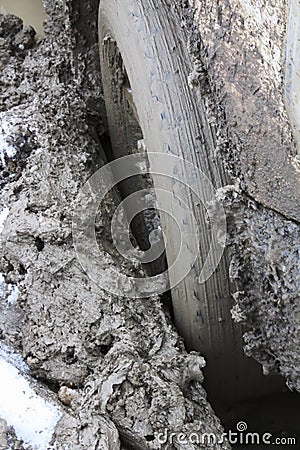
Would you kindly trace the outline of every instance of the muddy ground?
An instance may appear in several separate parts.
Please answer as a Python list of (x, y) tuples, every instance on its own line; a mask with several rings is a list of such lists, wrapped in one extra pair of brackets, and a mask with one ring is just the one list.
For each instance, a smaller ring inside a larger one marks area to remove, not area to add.
[[(32, 28), (23, 28), (20, 20), (11, 16), (1, 16), (0, 21), (0, 98), (2, 163), (1, 178), (3, 208), (10, 208), (1, 237), (2, 245), (1, 269), (7, 283), (18, 286), (18, 300), (7, 307), (7, 299), (2, 301), (1, 339), (21, 351), (34, 377), (44, 383), (62, 405), (65, 413), (56, 430), (56, 448), (85, 449), (119, 448), (158, 449), (157, 431), (214, 432), (219, 437), (224, 430), (207, 401), (202, 384), (203, 357), (193, 352), (187, 352), (159, 298), (136, 300), (114, 297), (96, 287), (81, 269), (73, 249), (71, 227), (75, 197), (84, 183), (106, 160), (101, 144), (106, 127), (99, 69), (96, 26), (98, 1), (86, 2), (84, 11), (79, 1), (45, 1), (48, 17), (45, 27), (45, 37), (36, 44)], [(239, 167), (239, 154), (234, 147), (228, 156), (230, 139), (220, 150), (237, 179), (236, 186), (220, 191), (229, 219), (229, 243), (232, 249), (231, 276), (239, 285), (233, 310), (234, 319), (246, 323), (249, 329), (245, 336), (245, 350), (262, 364), (265, 372), (278, 371), (285, 377), (290, 388), (299, 388), (299, 360), (297, 284), (299, 269), (299, 228), (297, 223), (255, 201), (248, 193)], [(101, 206), (101, 222), (97, 230), (99, 245), (106, 265), (120, 263), (112, 248), (109, 230), (109, 217), (115, 206), (113, 194)], [(199, 39), (192, 18), (192, 11), (178, 1), (177, 12), (187, 30), (187, 43), (194, 54), (196, 67), (201, 54), (195, 40)], [(219, 111), (212, 107), (216, 98), (213, 84), (206, 89), (208, 113), (218, 118)], [(130, 273), (141, 269), (127, 265), (126, 270)], [(108, 248), (112, 256), (109, 262), (104, 254)], [(1, 421), (1, 433), (7, 435), (5, 424)], [(230, 448), (226, 442), (213, 448)], [(64, 394), (67, 388), (71, 389), (68, 399)]]
[(282, 93), (285, 24), (285, 2), (266, 2), (262, 5), (251, 1), (230, 0), (226, 3), (194, 0), (188, 3), (182, 1), (179, 10), (188, 34), (188, 47), (195, 66), (190, 77), (190, 84), (201, 91), (206, 104), (207, 114), (213, 126), (217, 152), (221, 155), (222, 162), (236, 181), (236, 185), (219, 191), (226, 209), (229, 226), (229, 242), (232, 252), (230, 271), (232, 280), (236, 281), (238, 289), (234, 295), (235, 303), (232, 313), (234, 320), (243, 322), (249, 330), (244, 336), (246, 354), (253, 357), (262, 364), (265, 374), (276, 371), (283, 375), (291, 389), (300, 389), (299, 380), (299, 317), (299, 172), (296, 147), (285, 110)]

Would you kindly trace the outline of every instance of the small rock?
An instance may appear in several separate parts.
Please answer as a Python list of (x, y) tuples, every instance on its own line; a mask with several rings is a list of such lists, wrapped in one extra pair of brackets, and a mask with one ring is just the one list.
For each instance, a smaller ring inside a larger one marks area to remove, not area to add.
[(75, 390), (73, 390), (69, 388), (66, 386), (62, 386), (59, 391), (58, 394), (58, 396), (61, 402), (67, 406), (70, 406), (76, 394)]
[(16, 34), (14, 41), (14, 47), (22, 51), (27, 50), (33, 47), (35, 43), (35, 38), (36, 32), (33, 27), (29, 26), (26, 26), (20, 31)]

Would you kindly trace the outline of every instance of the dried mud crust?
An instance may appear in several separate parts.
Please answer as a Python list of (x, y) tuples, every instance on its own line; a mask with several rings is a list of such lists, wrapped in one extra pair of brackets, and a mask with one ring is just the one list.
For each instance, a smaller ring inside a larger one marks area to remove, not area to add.
[[(9, 36), (2, 34), (2, 44), (10, 48), (9, 53), (3, 52), (1, 58), (2, 109), (1, 116), (3, 131), (2, 203), (10, 209), (1, 238), (1, 268), (7, 282), (17, 285), (20, 292), (18, 303), (22, 317), (17, 330), (2, 326), (2, 339), (19, 347), (34, 376), (44, 382), (54, 391), (65, 406), (65, 415), (58, 424), (55, 437), (55, 449), (115, 449), (128, 447), (136, 449), (162, 449), (156, 437), (158, 431), (178, 432), (215, 433), (220, 439), (223, 430), (207, 400), (201, 384), (204, 361), (199, 354), (186, 352), (181, 341), (166, 315), (158, 298), (135, 300), (113, 297), (94, 286), (79, 264), (72, 246), (71, 223), (76, 195), (85, 181), (104, 161), (98, 137), (102, 131), (99, 117), (101, 94), (99, 87), (94, 91), (94, 82), (98, 76), (97, 70), (89, 72), (91, 84), (81, 75), (86, 69), (77, 65), (81, 55), (74, 61), (74, 36), (70, 16), (70, 3), (45, 2), (50, 16), (46, 25), (46, 38), (30, 50), (23, 49), (20, 56), (11, 43), (15, 36), (15, 22), (22, 26), (15, 17), (0, 17), (0, 21), (6, 21), (5, 30), (9, 30)], [(110, 216), (115, 207), (114, 196), (110, 195), (101, 206), (98, 236), (100, 251), (109, 270), (109, 264), (118, 264), (112, 251), (112, 259), (106, 257), (103, 249), (111, 246), (108, 229)], [(231, 448), (225, 441), (213, 448)], [(11, 146), (15, 152), (13, 157), (5, 150)], [(7, 73), (15, 73), (16, 79), (7, 79)], [(129, 272), (134, 270), (129, 266), (123, 268)], [(174, 448), (182, 448), (180, 444), (174, 444)]]

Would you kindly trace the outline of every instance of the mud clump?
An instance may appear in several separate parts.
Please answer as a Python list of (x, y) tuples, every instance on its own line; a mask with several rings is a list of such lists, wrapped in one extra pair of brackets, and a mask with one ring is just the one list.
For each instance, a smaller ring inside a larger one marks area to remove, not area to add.
[(232, 250), (232, 256), (230, 268), (231, 279), (237, 283), (238, 289), (234, 296), (235, 304), (232, 310), (233, 319), (246, 324), (249, 330), (244, 336), (246, 354), (253, 357), (262, 364), (263, 370), (266, 375), (273, 372), (278, 372), (284, 376), (290, 389), (300, 390), (299, 356), (299, 287), (297, 282), (299, 271), (299, 249), (296, 243), (299, 242), (299, 226), (273, 211), (267, 209), (245, 195), (238, 184), (226, 193), (220, 191), (220, 198), (228, 208), (229, 240)]

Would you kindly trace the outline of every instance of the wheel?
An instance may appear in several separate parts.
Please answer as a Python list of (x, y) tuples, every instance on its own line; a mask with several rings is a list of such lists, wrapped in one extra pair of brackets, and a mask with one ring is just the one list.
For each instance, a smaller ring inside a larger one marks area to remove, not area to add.
[[(199, 92), (192, 91), (188, 85), (188, 77), (192, 67), (186, 44), (187, 40), (178, 18), (166, 1), (156, 0), (101, 0), (99, 12), (99, 33), (102, 80), (109, 128), (112, 146), (112, 157), (117, 158), (136, 152), (138, 148), (145, 147), (148, 152), (158, 152), (167, 155), (171, 153), (194, 164), (208, 177), (216, 188), (226, 185), (229, 181), (221, 162), (216, 160), (214, 135), (206, 117), (205, 108)], [(176, 326), (183, 337), (188, 350), (196, 350), (206, 357), (207, 365), (205, 376), (209, 397), (221, 401), (238, 400), (274, 390), (272, 382), (264, 378), (257, 364), (243, 355), (242, 344), (242, 327), (232, 321), (230, 313), (234, 288), (231, 284), (228, 273), (229, 257), (226, 250), (215, 271), (205, 283), (199, 283), (199, 274), (210, 248), (211, 236), (204, 207), (195, 202), (195, 198), (177, 183), (179, 189), (183, 194), (188, 207), (196, 218), (201, 234), (199, 242), (190, 242), (191, 246), (200, 246), (200, 254), (186, 277), (171, 290), (172, 300)], [(168, 264), (176, 259), (178, 230), (169, 216), (165, 215), (160, 218), (166, 238), (166, 252)], [(125, 181), (119, 189), (125, 198), (143, 185), (143, 180)], [(141, 232), (137, 239), (141, 247), (148, 224), (141, 215), (135, 228)], [(167, 186), (172, 191), (171, 181), (160, 180), (152, 179), (156, 190)], [(157, 194), (158, 211), (169, 208), (163, 195)], [(183, 184), (189, 184), (188, 174), (182, 173)], [(190, 229), (187, 234), (195, 237), (194, 230)], [(195, 177), (195, 186), (201, 182)]]

